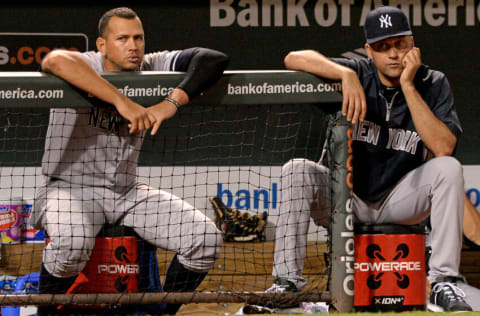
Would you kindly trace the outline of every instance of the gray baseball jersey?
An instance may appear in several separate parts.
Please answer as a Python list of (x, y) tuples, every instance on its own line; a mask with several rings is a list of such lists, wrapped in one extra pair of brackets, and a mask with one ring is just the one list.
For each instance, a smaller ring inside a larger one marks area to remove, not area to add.
[[(52, 108), (46, 138), (45, 150), (42, 161), (42, 173), (46, 176), (59, 179), (74, 184), (93, 186), (120, 187), (133, 186), (136, 180), (136, 170), (140, 149), (144, 138), (142, 133), (128, 134), (128, 122), (121, 117), (115, 109), (107, 108), (78, 109), (68, 108)], [(147, 70), (166, 71), (175, 70), (175, 61), (181, 51), (164, 51), (144, 55), (144, 60), (139, 70)], [(100, 52), (87, 52), (81, 54), (85, 61), (97, 72), (106, 72)]]

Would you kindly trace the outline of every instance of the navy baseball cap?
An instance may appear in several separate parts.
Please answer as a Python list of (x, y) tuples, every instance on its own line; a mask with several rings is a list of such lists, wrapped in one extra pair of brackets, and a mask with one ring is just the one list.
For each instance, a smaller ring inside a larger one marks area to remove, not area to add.
[(367, 15), (364, 27), (366, 41), (369, 45), (387, 38), (399, 36), (405, 36), (412, 35), (412, 33), (408, 19), (404, 12), (398, 8), (389, 6), (382, 6), (370, 12)]

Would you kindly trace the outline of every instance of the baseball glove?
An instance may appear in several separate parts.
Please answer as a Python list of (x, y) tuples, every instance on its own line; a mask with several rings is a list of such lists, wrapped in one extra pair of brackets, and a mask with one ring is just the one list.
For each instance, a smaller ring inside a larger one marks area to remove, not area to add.
[(250, 242), (255, 241), (265, 241), (265, 231), (267, 216), (267, 212), (253, 216), (245, 212), (241, 212), (237, 210), (234, 210), (226, 206), (219, 197), (215, 197), (209, 202), (212, 204), (215, 214), (215, 223), (218, 229), (222, 232), (224, 241)]

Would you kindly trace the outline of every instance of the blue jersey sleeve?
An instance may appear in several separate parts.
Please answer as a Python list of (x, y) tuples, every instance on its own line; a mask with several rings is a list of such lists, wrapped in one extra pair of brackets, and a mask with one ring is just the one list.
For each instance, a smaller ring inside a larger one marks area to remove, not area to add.
[(331, 58), (329, 59), (336, 63), (337, 63), (352, 69), (357, 73), (359, 73), (359, 69), (361, 68), (358, 60), (351, 59), (345, 58)]
[(442, 121), (451, 131), (458, 139), (463, 131), (456, 111), (454, 105), (454, 100), (451, 88), (447, 78), (442, 74), (441, 78), (434, 85), (436, 91), (437, 89), (437, 96), (431, 108), (436, 117)]

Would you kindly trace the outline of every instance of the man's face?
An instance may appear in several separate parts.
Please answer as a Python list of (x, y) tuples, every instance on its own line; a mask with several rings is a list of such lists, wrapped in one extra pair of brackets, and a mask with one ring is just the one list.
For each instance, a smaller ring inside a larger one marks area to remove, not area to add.
[(131, 19), (127, 19), (114, 16), (109, 21), (103, 37), (97, 38), (97, 48), (102, 55), (104, 60), (105, 70), (113, 72), (124, 71), (130, 71), (137, 70), (143, 60), (145, 47), (143, 26), (138, 18)]
[(376, 66), (382, 83), (388, 86), (395, 86), (399, 84), (399, 80), (403, 70), (403, 59), (408, 52), (414, 47), (414, 42), (412, 36), (402, 36), (398, 37), (393, 37), (371, 44), (366, 44), (365, 46), (367, 51), (368, 57), (372, 59)]

